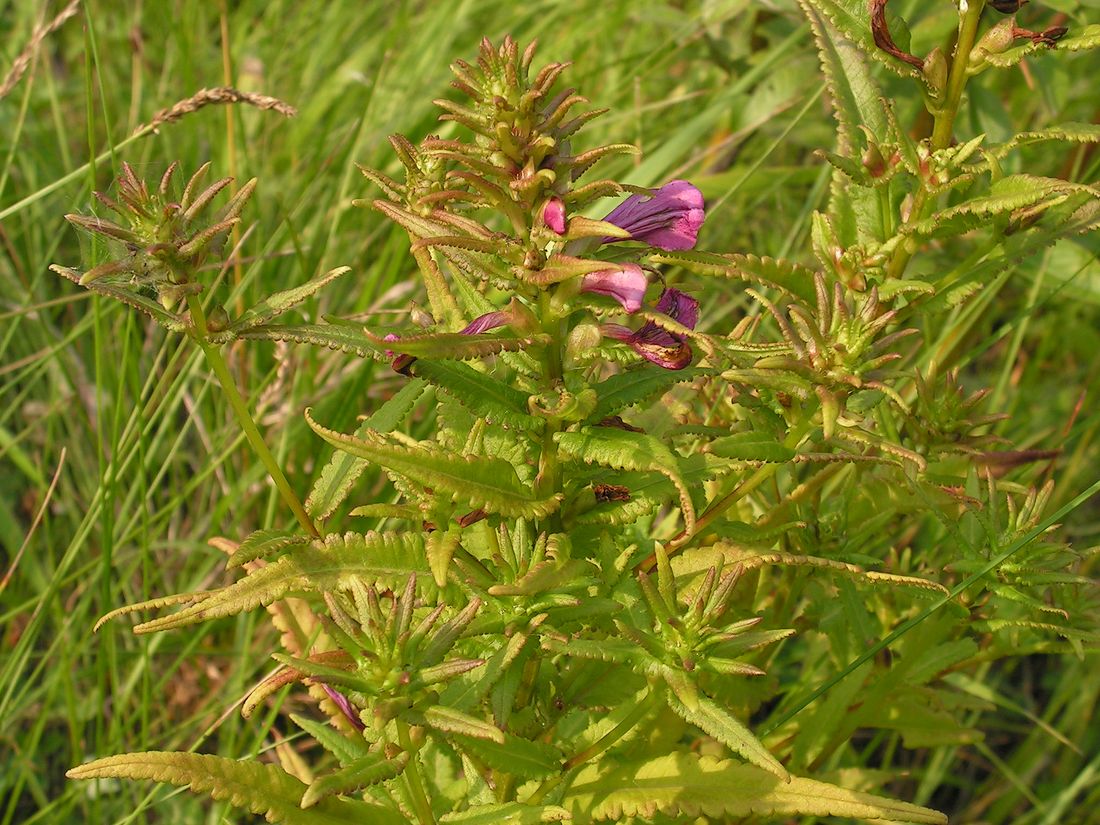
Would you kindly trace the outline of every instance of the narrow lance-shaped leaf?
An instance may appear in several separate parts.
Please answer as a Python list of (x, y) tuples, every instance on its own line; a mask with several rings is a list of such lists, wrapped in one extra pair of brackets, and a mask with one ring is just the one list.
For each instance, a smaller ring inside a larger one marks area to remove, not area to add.
[[(313, 486), (305, 503), (306, 510), (315, 519), (324, 520), (346, 499), (354, 484), (369, 463), (365, 460), (338, 449), (326, 463)], [(426, 385), (420, 380), (413, 380), (380, 406), (355, 432), (356, 437), (362, 437), (369, 429), (387, 434), (398, 428), (424, 391)]]
[(266, 816), (267, 821), (294, 823), (301, 825), (354, 825), (365, 822), (380, 825), (404, 825), (406, 819), (397, 812), (374, 803), (355, 800), (327, 798), (306, 811), (299, 807), (307, 786), (276, 765), (254, 761), (243, 762), (209, 755), (166, 752), (147, 752), (111, 756), (73, 768), (66, 775), (72, 779), (118, 778), (147, 779), (188, 787), (195, 792), (208, 794), (217, 800), (225, 800), (235, 807)]
[(134, 628), (134, 633), (146, 633), (178, 628), (210, 619), (237, 614), (268, 604), (294, 593), (337, 591), (351, 588), (353, 581), (382, 581), (393, 584), (405, 581), (410, 574), (428, 575), (423, 549), (423, 537), (415, 533), (391, 534), (374, 532), (365, 534), (348, 533), (343, 535), (334, 534), (294, 548), (276, 561), (250, 573), (232, 585), (202, 595), (200, 599), (174, 614), (140, 624)]
[(368, 460), (437, 492), (444, 491), (455, 500), (462, 500), (474, 507), (512, 517), (544, 517), (558, 508), (560, 498), (557, 494), (540, 498), (522, 484), (510, 463), (498, 459), (469, 457), (433, 449), (408, 447), (389, 442), (380, 434), (370, 431), (361, 439), (324, 428), (312, 419), (307, 409), (306, 418), (313, 430), (331, 444), (352, 454)]
[(235, 333), (242, 330), (265, 323), (271, 319), (285, 312), (304, 301), (328, 284), (351, 270), (345, 266), (333, 269), (299, 286), (269, 295), (248, 309), (230, 325), (229, 331)]
[(638, 816), (651, 820), (656, 813), (720, 819), (763, 817), (834, 816), (858, 820), (918, 823), (922, 825), (947, 825), (947, 817), (934, 810), (868, 793), (850, 791), (828, 783), (794, 776), (788, 784), (756, 766), (687, 753), (677, 753), (646, 760), (587, 764), (573, 779), (561, 804), (571, 812), (575, 825)]
[(678, 491), (679, 501), (687, 532), (691, 533), (695, 522), (695, 511), (689, 490), (680, 473), (675, 456), (662, 442), (652, 436), (608, 427), (587, 427), (577, 432), (561, 433), (555, 437), (560, 450), (566, 458), (590, 464), (594, 463), (620, 470), (636, 470), (657, 472), (669, 479)]

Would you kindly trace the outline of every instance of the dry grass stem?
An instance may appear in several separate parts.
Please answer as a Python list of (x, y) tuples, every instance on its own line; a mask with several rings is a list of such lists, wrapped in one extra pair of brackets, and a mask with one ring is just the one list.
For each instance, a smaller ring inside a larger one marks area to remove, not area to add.
[(34, 30), (28, 43), (15, 59), (4, 80), (0, 87), (0, 99), (6, 97), (18, 83), (29, 67), (34, 55), (44, 39), (59, 28), (69, 19), (78, 13), (81, 0), (71, 0), (62, 11), (46, 24), (37, 26)]
[(262, 109), (275, 111), (287, 117), (294, 117), (298, 111), (289, 104), (276, 98), (261, 94), (241, 91), (231, 87), (214, 87), (202, 89), (194, 95), (156, 113), (148, 124), (141, 125), (135, 129), (135, 134), (150, 131), (155, 132), (161, 125), (176, 121), (189, 114), (211, 105), (247, 104)]

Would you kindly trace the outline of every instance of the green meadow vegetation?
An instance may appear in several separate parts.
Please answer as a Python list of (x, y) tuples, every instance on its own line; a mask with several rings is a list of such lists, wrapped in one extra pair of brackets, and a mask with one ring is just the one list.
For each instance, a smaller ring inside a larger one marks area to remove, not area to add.
[[(1100, 806), (1100, 594), (1097, 589), (1100, 350), (1100, 1), (804, 0), (333, 2), (193, 0), (0, 1), (0, 467), (0, 823), (276, 822), (931, 822), (1045, 825), (1096, 823)], [(606, 114), (575, 126), (548, 116), (570, 87)], [(690, 181), (705, 202), (705, 221), (671, 203), (670, 181)], [(623, 215), (661, 207), (676, 219), (673, 242)], [(545, 94), (535, 76), (555, 61), (568, 65)]]

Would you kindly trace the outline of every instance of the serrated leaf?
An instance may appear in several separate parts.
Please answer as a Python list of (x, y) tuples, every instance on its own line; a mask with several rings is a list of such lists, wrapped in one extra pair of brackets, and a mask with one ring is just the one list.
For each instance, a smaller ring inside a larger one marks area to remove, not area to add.
[(724, 744), (747, 761), (787, 782), (791, 779), (788, 772), (747, 727), (714, 701), (703, 695), (698, 695), (697, 708), (691, 709), (672, 693), (667, 696), (668, 706), (679, 716)]
[(527, 825), (534, 825), (538, 823), (568, 820), (571, 814), (562, 807), (551, 805), (528, 805), (516, 802), (475, 805), (462, 812), (454, 812), (443, 815), (439, 821), (443, 823), (460, 823), (464, 825)]
[(380, 753), (369, 754), (356, 760), (337, 771), (316, 778), (308, 787), (302, 797), (300, 805), (304, 809), (311, 808), (327, 797), (338, 795), (344, 795), (357, 790), (398, 776), (404, 769), (408, 762), (408, 754), (403, 752), (391, 759)]
[(729, 256), (732, 267), (732, 274), (739, 278), (782, 290), (810, 305), (814, 305), (816, 299), (813, 270), (791, 261), (747, 254), (733, 254)]
[(200, 599), (174, 614), (142, 623), (133, 628), (135, 633), (147, 633), (179, 628), (202, 621), (241, 613), (273, 602), (295, 593), (340, 591), (350, 588), (354, 581), (404, 583), (411, 574), (429, 576), (423, 549), (423, 537), (417, 533), (392, 534), (371, 532), (366, 534), (349, 533), (329, 535), (293, 549), (274, 562), (254, 571), (230, 586), (203, 594)]
[(987, 64), (1000, 68), (1009, 68), (1016, 65), (1026, 57), (1033, 55), (1038, 56), (1061, 51), (1080, 51), (1100, 47), (1100, 24), (1091, 24), (1050, 46), (1037, 42), (1031, 42), (1007, 49), (999, 53), (987, 53), (982, 56)]
[(784, 462), (791, 460), (796, 452), (765, 433), (751, 431), (715, 439), (710, 442), (709, 449), (711, 453), (720, 457), (747, 461)]
[[(325, 520), (346, 498), (354, 484), (368, 464), (366, 460), (338, 450), (325, 465), (313, 486), (305, 503), (306, 511), (317, 520)], [(384, 403), (356, 430), (355, 435), (360, 437), (369, 430), (385, 433), (391, 432), (398, 427), (423, 393), (425, 386), (423, 381), (413, 380)]]
[(349, 736), (327, 723), (314, 720), (294, 714), (289, 714), (292, 721), (319, 743), (323, 749), (334, 756), (341, 766), (346, 766), (369, 754), (369, 743), (359, 735)]
[(517, 659), (530, 637), (527, 633), (517, 632), (512, 635), (503, 646), (488, 658), (484, 667), (475, 672), (465, 674), (457, 679), (442, 693), (440, 701), (448, 706), (461, 710), (468, 710), (483, 700), (490, 690)]
[(309, 536), (289, 531), (274, 529), (256, 530), (244, 539), (226, 562), (226, 568), (231, 569), (295, 545), (307, 543), (311, 540)]
[(462, 362), (423, 360), (413, 365), (412, 372), (454, 397), (475, 416), (502, 426), (530, 431), (540, 431), (544, 425), (544, 420), (530, 415), (527, 408), (527, 395), (511, 386)]
[(947, 817), (933, 810), (867, 793), (850, 791), (828, 783), (794, 776), (788, 784), (756, 766), (684, 753), (677, 753), (655, 758), (624, 763), (599, 763), (587, 765), (576, 775), (562, 802), (578, 825), (594, 821), (615, 820), (636, 816), (651, 818), (657, 813), (697, 817), (730, 818), (757, 816), (836, 816), (868, 821), (895, 821), (935, 825), (947, 825)]
[[(1053, 199), (1076, 192), (1083, 192), (1096, 196), (1100, 193), (1092, 187), (1067, 181), (1024, 174), (1019, 174), (1006, 177), (994, 183), (989, 194), (968, 200), (940, 211), (931, 217), (917, 223), (907, 229), (907, 233), (930, 237), (946, 234), (957, 234), (975, 226), (984, 219), (994, 216), (1007, 214), (1017, 209), (1034, 206), (1047, 199)], [(959, 218), (972, 218), (962, 222), (956, 231), (945, 233), (940, 228)]]
[(456, 735), (451, 737), (455, 745), (478, 760), (497, 770), (526, 779), (541, 779), (557, 773), (561, 770), (562, 755), (554, 746), (541, 742), (536, 742), (503, 732), (503, 744), (481, 738), (474, 738)]
[[(923, 79), (922, 74), (914, 67), (889, 56), (875, 44), (871, 26), (871, 17), (866, 0), (799, 0), (808, 15), (813, 9), (822, 13), (842, 36), (859, 47), (862, 53), (902, 76)], [(902, 19), (888, 10), (887, 14), (891, 33), (897, 45), (908, 51), (909, 33)]]
[(387, 341), (366, 331), (366, 336), (382, 349), (419, 358), (435, 359), (468, 360), (480, 358), (504, 352), (522, 351), (533, 347), (547, 345), (549, 337), (540, 333), (527, 336), (516, 336), (507, 332), (497, 333), (488, 332), (475, 335), (459, 333), (433, 333), (403, 337)]
[(454, 500), (461, 500), (477, 508), (511, 517), (544, 517), (558, 509), (560, 494), (542, 498), (536, 497), (533, 491), (522, 484), (510, 463), (496, 458), (466, 456), (423, 447), (409, 447), (389, 441), (381, 434), (369, 430), (360, 438), (330, 430), (317, 423), (306, 410), (306, 419), (313, 430), (329, 443), (351, 454), (372, 462), (437, 492), (446, 492)]
[(597, 423), (634, 405), (667, 391), (677, 384), (690, 381), (706, 371), (696, 369), (668, 370), (646, 365), (639, 368), (628, 370), (611, 376), (594, 387), (598, 398), (596, 406), (587, 419), (592, 423)]
[(375, 825), (405, 825), (406, 819), (397, 812), (369, 802), (343, 799), (325, 799), (309, 810), (302, 810), (299, 805), (307, 786), (278, 766), (253, 760), (244, 762), (209, 755), (167, 752), (146, 752), (111, 756), (76, 767), (66, 773), (72, 779), (119, 778), (148, 779), (180, 786), (189, 786), (192, 791), (207, 794), (217, 800), (226, 800), (233, 806), (264, 816), (271, 823), (287, 822), (296, 825)]
[(847, 575), (870, 584), (883, 584), (906, 587), (946, 594), (949, 590), (940, 583), (916, 577), (865, 570), (859, 566), (821, 557), (777, 552), (758, 552), (740, 545), (717, 542), (709, 547), (691, 550), (681, 554), (671, 561), (676, 576), (694, 575), (702, 572), (720, 562), (741, 565), (746, 571), (770, 565), (815, 567)]
[(235, 337), (251, 340), (269, 340), (289, 342), (319, 346), (381, 361), (389, 361), (393, 357), (387, 353), (388, 347), (379, 345), (376, 339), (370, 337), (360, 328), (342, 324), (265, 325), (261, 324), (241, 331)]
[(434, 729), (447, 734), (455, 734), (474, 739), (492, 741), (502, 746), (505, 742), (505, 733), (499, 728), (488, 722), (455, 709), (441, 706), (434, 706), (427, 709), (423, 712), (424, 724)]
[(58, 265), (50, 265), (50, 270), (93, 292), (116, 300), (142, 312), (164, 327), (172, 331), (179, 332), (187, 329), (187, 325), (179, 315), (166, 310), (155, 300), (149, 298), (139, 292), (137, 287), (126, 284), (111, 283), (104, 280), (99, 280), (81, 285), (81, 274), (69, 268)]
[(235, 334), (246, 329), (263, 324), (306, 300), (325, 286), (351, 270), (345, 266), (333, 269), (299, 286), (269, 295), (248, 309), (228, 327), (228, 331)]
[(619, 470), (650, 471), (664, 475), (676, 488), (686, 531), (690, 533), (695, 525), (695, 510), (688, 487), (680, 473), (678, 463), (671, 450), (655, 437), (610, 427), (585, 427), (579, 431), (561, 433), (555, 436), (559, 451), (568, 459), (589, 464), (597, 464)]

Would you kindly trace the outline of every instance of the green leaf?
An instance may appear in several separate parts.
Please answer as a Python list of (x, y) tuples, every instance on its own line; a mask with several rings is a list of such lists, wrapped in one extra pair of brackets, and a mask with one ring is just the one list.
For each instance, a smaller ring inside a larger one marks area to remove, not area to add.
[(380, 361), (390, 361), (391, 357), (387, 352), (388, 346), (380, 346), (376, 339), (368, 336), (363, 329), (342, 324), (326, 324), (276, 325), (257, 325), (241, 331), (235, 336), (242, 339), (284, 341), (325, 347), (366, 358), (373, 358)]
[(226, 562), (226, 568), (231, 569), (295, 545), (309, 543), (310, 537), (302, 534), (289, 531), (274, 529), (256, 530), (243, 540)]
[(429, 727), (447, 734), (456, 734), (480, 740), (489, 740), (502, 746), (505, 742), (505, 733), (499, 728), (488, 722), (455, 709), (441, 706), (433, 706), (423, 711), (423, 722)]
[(746, 254), (734, 254), (729, 256), (732, 266), (731, 274), (739, 278), (782, 290), (812, 306), (816, 301), (813, 270), (799, 264), (785, 260)]
[(697, 698), (698, 709), (691, 709), (672, 693), (667, 696), (669, 707), (683, 719), (724, 744), (747, 761), (787, 782), (791, 779), (788, 772), (747, 727), (714, 701), (701, 694)]
[[(305, 503), (306, 511), (317, 520), (325, 520), (346, 498), (354, 484), (369, 463), (365, 460), (338, 449), (325, 465), (313, 486)], [(423, 393), (426, 384), (420, 380), (413, 380), (384, 403), (356, 430), (355, 435), (360, 437), (370, 430), (386, 433), (396, 430)]]
[(676, 457), (663, 443), (653, 436), (609, 427), (586, 427), (577, 432), (561, 433), (555, 436), (560, 451), (566, 458), (588, 464), (597, 464), (619, 470), (650, 471), (659, 473), (671, 481), (678, 491), (680, 506), (687, 532), (692, 532), (695, 522), (695, 511), (688, 486), (681, 475)]
[[(798, 0), (813, 22), (815, 15), (811, 16), (813, 12), (821, 12), (843, 37), (859, 47), (863, 55), (870, 57), (903, 77), (911, 77), (923, 80), (922, 73), (912, 66), (896, 59), (879, 49), (875, 43), (871, 27), (871, 19), (866, 0)], [(910, 35), (903, 19), (888, 9), (887, 17), (891, 34), (897, 46), (908, 51)]]
[(382, 349), (420, 358), (437, 359), (466, 360), (481, 358), (503, 352), (520, 351), (533, 347), (546, 345), (550, 338), (542, 333), (526, 336), (516, 336), (508, 332), (494, 333), (489, 332), (473, 335), (458, 333), (433, 333), (398, 338), (394, 340), (386, 341), (367, 332), (366, 336)]
[(1091, 24), (1059, 41), (1052, 47), (1041, 43), (1031, 42), (1011, 48), (999, 53), (987, 53), (983, 55), (985, 62), (998, 68), (1009, 68), (1021, 62), (1024, 58), (1032, 55), (1039, 56), (1054, 52), (1075, 51), (1097, 48), (1100, 44), (1100, 24)]
[(538, 823), (560, 821), (570, 819), (570, 813), (561, 807), (550, 805), (528, 805), (516, 802), (508, 802), (474, 806), (462, 812), (444, 814), (439, 821), (443, 823), (460, 823), (464, 825), (535, 825)]
[(50, 270), (98, 294), (114, 299), (146, 314), (159, 324), (172, 331), (179, 332), (187, 329), (187, 325), (180, 316), (164, 309), (161, 304), (140, 293), (137, 288), (127, 284), (111, 283), (105, 280), (98, 280), (85, 284), (81, 284), (81, 274), (69, 268), (58, 265), (50, 265)]
[(598, 398), (596, 406), (588, 419), (592, 423), (597, 423), (621, 411), (667, 391), (676, 384), (690, 381), (706, 371), (696, 369), (668, 370), (647, 365), (637, 368), (624, 371), (611, 376), (595, 386)]
[(413, 365), (412, 372), (451, 395), (477, 417), (486, 419), (489, 423), (530, 431), (539, 431), (544, 427), (544, 421), (529, 414), (527, 407), (527, 395), (511, 386), (462, 362), (422, 360)]
[(329, 283), (350, 271), (350, 267), (343, 266), (333, 269), (299, 286), (269, 295), (248, 309), (228, 327), (228, 331), (234, 333), (262, 324), (300, 304)]
[(795, 451), (779, 442), (774, 438), (759, 432), (749, 431), (715, 439), (710, 442), (709, 448), (711, 453), (720, 457), (749, 461), (784, 462), (791, 460), (795, 455)]
[(459, 710), (467, 710), (480, 703), (513, 663), (516, 661), (530, 637), (528, 633), (515, 632), (504, 645), (488, 658), (484, 667), (459, 677), (443, 692), (440, 699), (441, 703)]
[(173, 629), (212, 619), (241, 613), (273, 602), (295, 593), (339, 591), (349, 589), (355, 581), (382, 581), (392, 585), (403, 584), (411, 574), (429, 576), (423, 549), (423, 537), (417, 533), (332, 534), (295, 548), (274, 562), (254, 571), (230, 586), (203, 594), (198, 600), (176, 613), (136, 625), (134, 633), (147, 633)]
[(328, 723), (311, 719), (294, 714), (289, 714), (292, 721), (321, 745), (326, 751), (334, 756), (341, 766), (346, 766), (369, 754), (369, 743), (358, 733), (352, 736), (346, 735)]
[(539, 779), (556, 774), (561, 770), (561, 754), (555, 747), (546, 743), (531, 741), (503, 731), (504, 740), (502, 744), (487, 739), (456, 735), (450, 737), (457, 747), (496, 770), (526, 779)]
[(342, 799), (325, 799), (309, 810), (302, 810), (300, 806), (306, 785), (276, 765), (254, 761), (243, 762), (209, 755), (169, 752), (146, 752), (111, 756), (76, 767), (66, 773), (72, 779), (118, 778), (145, 779), (188, 787), (194, 792), (209, 794), (214, 800), (226, 800), (233, 806), (264, 816), (271, 823), (287, 822), (297, 825), (405, 825), (406, 819), (397, 812), (372, 803)]
[(570, 811), (576, 824), (607, 820), (617, 821), (634, 816), (651, 818), (657, 813), (708, 818), (834, 816), (869, 821), (896, 821), (935, 825), (947, 825), (947, 818), (934, 810), (863, 792), (850, 791), (828, 783), (794, 776), (788, 784), (756, 766), (684, 753), (677, 753), (655, 758), (624, 763), (607, 762), (587, 765), (576, 775), (561, 804)]
[(358, 759), (337, 771), (316, 778), (308, 787), (302, 797), (300, 805), (303, 809), (310, 808), (327, 797), (347, 794), (357, 790), (398, 776), (404, 769), (408, 762), (408, 754), (403, 752), (391, 759), (380, 753), (373, 753)]
[(360, 438), (336, 432), (319, 425), (306, 410), (307, 421), (315, 432), (331, 444), (351, 454), (370, 461), (426, 487), (449, 494), (453, 500), (461, 500), (477, 508), (511, 517), (545, 517), (558, 508), (560, 493), (541, 499), (521, 483), (511, 464), (500, 459), (467, 457), (433, 448), (409, 447), (389, 441), (382, 434), (369, 430)]

